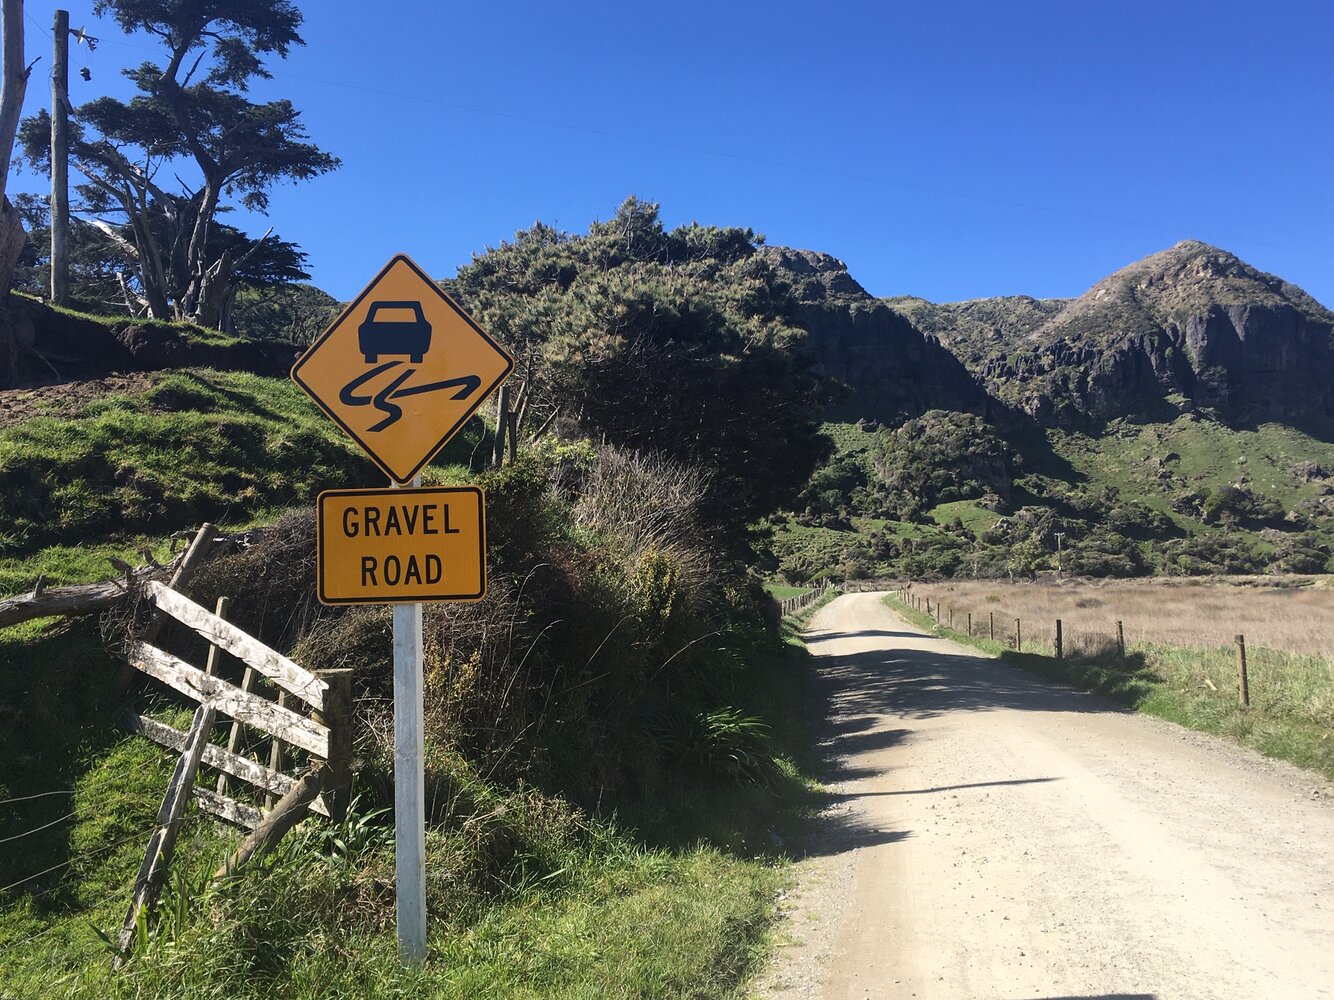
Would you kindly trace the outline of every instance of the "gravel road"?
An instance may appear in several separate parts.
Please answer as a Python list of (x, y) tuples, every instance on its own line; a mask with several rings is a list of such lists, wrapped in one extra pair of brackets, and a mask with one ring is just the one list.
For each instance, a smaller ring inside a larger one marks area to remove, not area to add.
[(1317, 776), (1088, 696), (1047, 685), (991, 658), (916, 630), (886, 608), (877, 593), (843, 596), (817, 613), (806, 638), (817, 660), (831, 805), (803, 839), (798, 887), (784, 899), (783, 947), (758, 987), (771, 1000), (919, 997), (944, 1000), (1095, 998), (1102, 1000), (1299, 1000), (1334, 997), (1334, 787)]

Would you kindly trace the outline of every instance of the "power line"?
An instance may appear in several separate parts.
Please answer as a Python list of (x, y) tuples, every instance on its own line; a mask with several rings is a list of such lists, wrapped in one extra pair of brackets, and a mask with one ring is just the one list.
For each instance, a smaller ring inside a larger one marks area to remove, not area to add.
[(32, 23), (41, 33), (45, 35), (48, 40), (54, 40), (51, 32), (39, 23), (25, 7), (25, 18)]

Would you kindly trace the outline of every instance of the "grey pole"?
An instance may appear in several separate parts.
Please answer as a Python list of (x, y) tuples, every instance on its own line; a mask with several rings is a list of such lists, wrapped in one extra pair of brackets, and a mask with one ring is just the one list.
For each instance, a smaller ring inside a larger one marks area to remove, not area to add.
[[(427, 924), (425, 890), (424, 735), (423, 654), (422, 603), (393, 604), (394, 690), (394, 761), (396, 860), (396, 909), (399, 952), (404, 963), (418, 966), (425, 960), (427, 948)], [(422, 485), (419, 475), (411, 482), (414, 487)]]
[(53, 31), (54, 48), (51, 81), (51, 194), (50, 198), (51, 220), (50, 293), (53, 305), (64, 306), (68, 300), (69, 260), (68, 137), (68, 79), (69, 13), (64, 10), (56, 10)]

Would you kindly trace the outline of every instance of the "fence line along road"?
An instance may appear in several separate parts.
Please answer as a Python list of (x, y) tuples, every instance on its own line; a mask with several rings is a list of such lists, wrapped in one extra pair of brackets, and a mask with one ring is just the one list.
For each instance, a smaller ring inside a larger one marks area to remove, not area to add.
[(782, 616), (786, 617), (800, 613), (808, 608), (835, 587), (831, 582), (825, 581), (823, 585), (798, 596), (784, 599), (780, 603)]

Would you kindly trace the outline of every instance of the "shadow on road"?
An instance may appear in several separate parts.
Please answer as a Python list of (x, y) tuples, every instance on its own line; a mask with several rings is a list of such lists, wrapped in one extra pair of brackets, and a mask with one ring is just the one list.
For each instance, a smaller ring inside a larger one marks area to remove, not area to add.
[(968, 789), (1034, 784), (1062, 780), (1057, 777), (1039, 777), (998, 781), (994, 781), (942, 786), (923, 789), (845, 793), (830, 793), (829, 798), (850, 800), (867, 797), (916, 795), (939, 793)]
[[(876, 754), (912, 740), (915, 722), (956, 711), (1018, 710), (1039, 712), (1124, 713), (1132, 711), (1096, 696), (1040, 683), (997, 659), (965, 653), (940, 638), (909, 631), (870, 629), (859, 631), (814, 631), (804, 638), (817, 659), (811, 706), (823, 762), (821, 778), (827, 785), (847, 785), (881, 776), (887, 767)], [(854, 803), (864, 797), (927, 794), (997, 786), (1035, 784), (1060, 780), (1059, 776), (1036, 777), (897, 791), (846, 790), (822, 795), (823, 809), (802, 841), (804, 855), (827, 855), (906, 839), (912, 832), (866, 827)], [(859, 640), (876, 648), (841, 654), (821, 651), (823, 643), (839, 640)], [(940, 648), (919, 649), (901, 648), (900, 638)], [(1126, 995), (1126, 1000), (1140, 1000), (1140, 995)]]
[[(954, 711), (1006, 709), (1090, 713), (1129, 713), (1133, 710), (1087, 693), (1041, 684), (997, 659), (952, 651), (947, 647), (936, 650), (881, 648), (852, 654), (819, 657), (817, 693), (826, 710), (826, 717), (834, 722), (847, 715), (885, 715), (907, 719), (923, 719)], [(818, 643), (823, 633), (807, 637), (818, 656)], [(914, 636), (918, 639), (944, 643), (934, 637)], [(874, 636), (885, 633), (866, 632), (857, 635)]]

